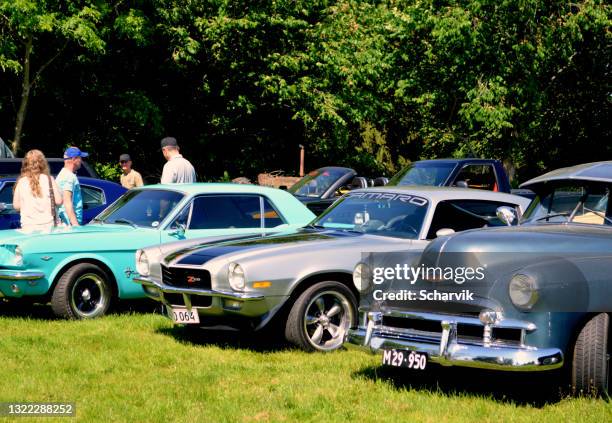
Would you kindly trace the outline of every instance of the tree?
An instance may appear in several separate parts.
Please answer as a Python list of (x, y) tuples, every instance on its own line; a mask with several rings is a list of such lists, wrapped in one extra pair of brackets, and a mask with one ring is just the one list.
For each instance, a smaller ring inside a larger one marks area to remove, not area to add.
[(98, 24), (106, 11), (103, 3), (91, 1), (33, 0), (0, 0), (0, 19), (2, 20), (0, 48), (0, 69), (4, 72), (12, 72), (21, 79), (21, 92), (19, 106), (16, 112), (14, 134), (10, 144), (14, 155), (19, 153), (28, 105), (33, 91), (40, 81), (46, 69), (56, 61), (67, 49), (72, 44), (88, 52), (95, 53), (103, 53), (105, 44), (101, 36)]

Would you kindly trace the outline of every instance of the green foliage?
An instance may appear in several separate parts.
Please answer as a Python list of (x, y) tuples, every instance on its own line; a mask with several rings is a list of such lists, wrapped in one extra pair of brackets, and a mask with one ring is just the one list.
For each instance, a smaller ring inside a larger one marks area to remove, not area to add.
[(113, 181), (118, 182), (122, 173), (122, 171), (116, 162), (105, 163), (97, 162), (93, 162), (94, 168), (96, 172), (100, 178)]
[(612, 153), (610, 117), (611, 6), (604, 1), (472, 0), (284, 0), (247, 2), (236, 0), (200, 1), (160, 0), (156, 2), (0, 0), (0, 77), (8, 83), (0, 85), (0, 134), (10, 133), (22, 69), (23, 41), (29, 34), (36, 37), (34, 64), (40, 65), (48, 58), (46, 52), (66, 51), (42, 77), (30, 106), (23, 144), (39, 147), (42, 139), (51, 149), (63, 141), (94, 146), (100, 162), (108, 162), (126, 150), (138, 157), (145, 173), (160, 173), (159, 137), (176, 135), (186, 156), (192, 160), (202, 178), (217, 179), (224, 173), (254, 177), (258, 172), (282, 168), (289, 174), (297, 172), (300, 143), (306, 147), (307, 169), (332, 164), (357, 166), (363, 172), (391, 174), (404, 163), (422, 158), (472, 155), (499, 158), (516, 168), (521, 180), (551, 168), (600, 159)]

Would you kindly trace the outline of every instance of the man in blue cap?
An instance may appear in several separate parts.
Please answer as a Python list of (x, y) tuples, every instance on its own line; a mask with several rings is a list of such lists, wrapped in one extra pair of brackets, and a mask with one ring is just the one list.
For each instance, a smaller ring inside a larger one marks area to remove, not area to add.
[(81, 189), (76, 174), (82, 163), (82, 158), (87, 157), (88, 153), (82, 152), (78, 147), (68, 147), (64, 153), (64, 166), (57, 176), (56, 181), (63, 196), (63, 202), (58, 211), (58, 215), (64, 224), (74, 226), (78, 226), (82, 223), (83, 207)]

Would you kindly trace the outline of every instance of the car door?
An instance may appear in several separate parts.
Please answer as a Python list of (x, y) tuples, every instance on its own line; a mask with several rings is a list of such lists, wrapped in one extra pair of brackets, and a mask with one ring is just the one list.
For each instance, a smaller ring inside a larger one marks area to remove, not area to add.
[(6, 181), (0, 184), (0, 202), (5, 207), (0, 212), (0, 229), (16, 229), (20, 227), (20, 219), (19, 212), (12, 208), (14, 181)]
[(178, 240), (212, 236), (231, 236), (245, 234), (260, 234), (266, 232), (278, 232), (288, 227), (284, 219), (269, 200), (263, 196), (252, 194), (207, 194), (194, 197), (181, 211), (173, 221), (162, 231), (161, 242), (169, 242)]

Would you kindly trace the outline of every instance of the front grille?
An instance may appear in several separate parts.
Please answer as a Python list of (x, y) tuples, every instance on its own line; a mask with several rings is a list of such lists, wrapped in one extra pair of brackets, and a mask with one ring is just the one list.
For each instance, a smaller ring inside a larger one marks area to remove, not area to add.
[(211, 277), (209, 271), (202, 269), (196, 269), (173, 267), (168, 267), (161, 265), (162, 275), (162, 280), (165, 285), (181, 288), (211, 289)]
[[(424, 332), (434, 335), (442, 335), (442, 330), (441, 322), (437, 320), (431, 320), (410, 318), (387, 316), (383, 316), (382, 323), (384, 327), (417, 331)], [(457, 338), (467, 340), (474, 340), (483, 339), (484, 333), (484, 326), (479, 324), (473, 324), (457, 323)], [(522, 330), (517, 328), (494, 328), (492, 330), (492, 339), (512, 343), (521, 343)]]

